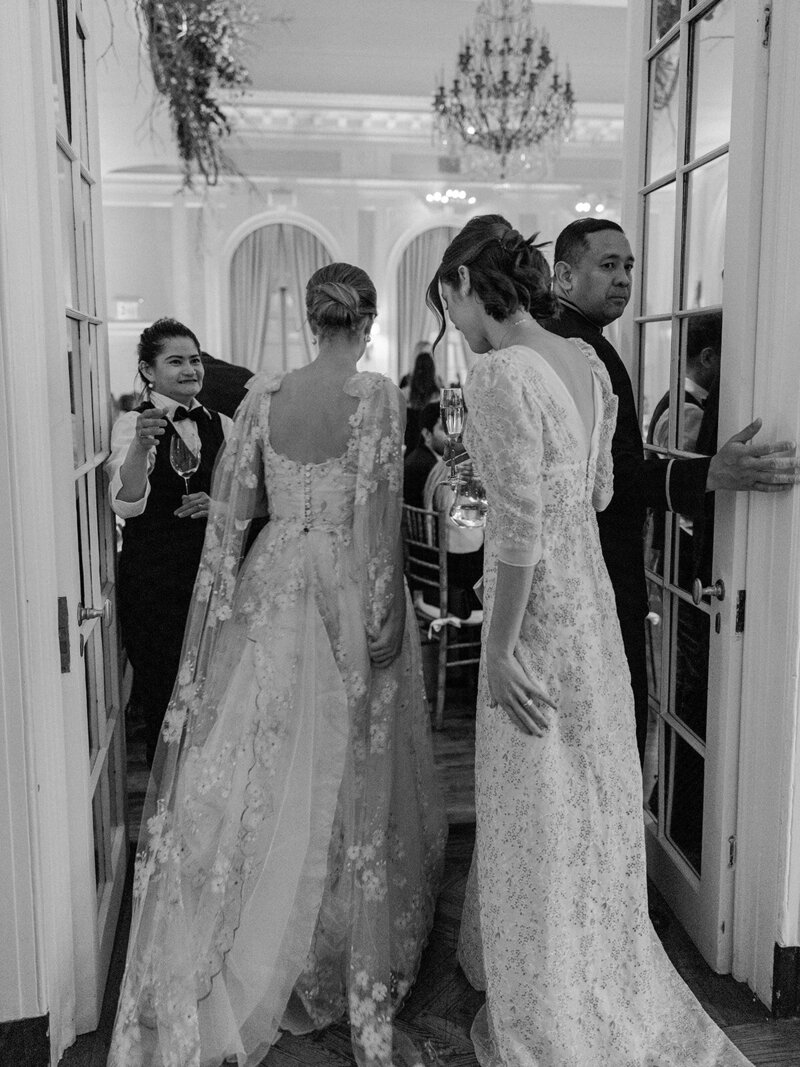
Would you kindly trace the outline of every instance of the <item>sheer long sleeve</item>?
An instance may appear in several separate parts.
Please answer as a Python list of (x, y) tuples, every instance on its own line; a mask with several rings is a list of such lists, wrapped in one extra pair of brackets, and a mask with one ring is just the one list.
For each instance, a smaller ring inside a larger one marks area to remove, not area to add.
[(495, 527), (499, 532), (498, 557), (501, 562), (520, 567), (534, 566), (542, 556), (541, 535), (542, 524), (541, 473), (543, 450), (542, 412), (537, 402), (517, 376), (503, 352), (485, 358), (472, 371), (465, 392), (468, 410), (465, 443), (483, 479), (489, 505), (496, 515)]
[(618, 399), (613, 391), (609, 373), (591, 346), (584, 342), (576, 339), (576, 343), (585, 353), (594, 377), (599, 386), (601, 401), (601, 409), (595, 414), (600, 420), (598, 446), (592, 498), (592, 504), (596, 511), (604, 511), (608, 506), (614, 494), (614, 465), (612, 455), (612, 443), (617, 421)]
[(363, 374), (356, 382), (359, 389), (372, 390), (370, 403), (364, 406), (359, 452), (354, 522), (354, 539), (359, 559), (364, 561), (366, 581), (362, 583), (363, 603), (368, 632), (372, 638), (377, 636), (393, 602), (397, 588), (398, 546), (402, 501), (402, 484), (403, 470), (401, 445), (403, 440), (405, 403), (399, 390), (389, 379)]

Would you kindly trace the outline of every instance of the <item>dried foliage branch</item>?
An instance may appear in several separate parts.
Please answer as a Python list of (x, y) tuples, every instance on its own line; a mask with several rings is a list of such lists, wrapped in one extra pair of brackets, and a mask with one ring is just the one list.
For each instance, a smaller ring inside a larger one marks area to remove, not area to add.
[(222, 143), (231, 131), (230, 123), (220, 103), (219, 91), (243, 89), (249, 82), (248, 71), (241, 58), (246, 30), (255, 21), (248, 11), (246, 0), (134, 0), (141, 35), (147, 51), (157, 92), (166, 100), (184, 172), (184, 183), (190, 187), (198, 171), (207, 185), (216, 185), (221, 172), (236, 173), (236, 169), (222, 150)]

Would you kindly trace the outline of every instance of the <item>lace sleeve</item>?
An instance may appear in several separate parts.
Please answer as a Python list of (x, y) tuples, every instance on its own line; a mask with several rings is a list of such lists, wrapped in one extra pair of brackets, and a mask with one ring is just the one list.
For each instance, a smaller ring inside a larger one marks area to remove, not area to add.
[(485, 357), (474, 366), (465, 390), (468, 411), (465, 443), (482, 476), (490, 509), (494, 512), (493, 526), (499, 535), (497, 546), (500, 561), (513, 566), (533, 566), (541, 557), (541, 468), (543, 452), (542, 412), (538, 405), (514, 370), (513, 364), (501, 353)]
[(367, 402), (362, 406), (363, 414), (360, 429), (354, 523), (354, 542), (358, 559), (363, 562), (365, 579), (362, 583), (363, 604), (368, 633), (372, 637), (377, 636), (392, 604), (399, 532), (402, 500), (402, 445), (404, 425), (404, 400), (399, 390), (390, 380), (379, 375), (360, 375), (359, 388), (370, 389)]
[(592, 504), (596, 511), (603, 511), (609, 504), (613, 495), (613, 472), (612, 441), (616, 425), (618, 405), (618, 398), (613, 392), (608, 372), (592, 347), (579, 339), (573, 339), (586, 355), (595, 380), (599, 383), (602, 400), (602, 410), (599, 414), (600, 425), (596, 466), (592, 497)]

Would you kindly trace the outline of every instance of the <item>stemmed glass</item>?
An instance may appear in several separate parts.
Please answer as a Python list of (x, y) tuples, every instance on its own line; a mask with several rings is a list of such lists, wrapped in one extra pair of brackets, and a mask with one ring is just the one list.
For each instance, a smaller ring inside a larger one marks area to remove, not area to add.
[(170, 462), (175, 472), (183, 478), (185, 484), (186, 496), (189, 492), (189, 477), (199, 469), (199, 457), (188, 446), (179, 433), (174, 433), (170, 445)]
[(440, 396), (440, 405), (443, 424), (450, 440), (450, 487), (455, 490), (458, 480), (455, 462), (455, 448), (462, 431), (465, 411), (462, 390), (458, 388), (442, 388)]
[(450, 517), (455, 525), (466, 528), (477, 528), (485, 526), (488, 506), (485, 490), (481, 481), (471, 470), (467, 470), (459, 479), (455, 491), (455, 498), (450, 510)]

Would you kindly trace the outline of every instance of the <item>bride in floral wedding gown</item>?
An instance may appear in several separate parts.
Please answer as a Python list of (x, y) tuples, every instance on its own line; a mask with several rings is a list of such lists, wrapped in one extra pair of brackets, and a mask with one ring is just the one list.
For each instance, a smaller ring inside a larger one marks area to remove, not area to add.
[[(435, 779), (417, 633), (402, 575), (400, 540), (402, 408), (399, 391), (386, 377), (355, 371), (375, 314), (375, 291), (363, 270), (335, 263), (315, 273), (307, 288), (308, 318), (321, 350), (315, 363), (287, 375), (255, 379), (215, 474), (211, 513), (178, 679), (162, 732), (137, 858), (130, 943), (109, 1059), (113, 1067), (215, 1067), (224, 1061), (252, 1067), (260, 1062), (283, 1028), (301, 1034), (349, 1016), (354, 1054), (361, 1067), (390, 1067), (419, 1060), (410, 1044), (393, 1025), (393, 1015), (413, 982), (431, 926), (447, 830)], [(263, 512), (267, 491), (270, 519), (238, 568), (250, 518)]]
[(429, 291), (429, 302), (443, 319), (444, 307), (477, 356), (464, 390), (468, 412), (464, 442), (486, 486), (489, 506), (485, 543), (483, 656), (480, 671), (476, 740), (476, 849), (462, 921), (459, 958), (472, 984), (488, 993), (471, 1033), (482, 1067), (740, 1067), (749, 1063), (708, 1017), (667, 959), (648, 917), (640, 771), (635, 740), (633, 700), (609, 579), (602, 558), (594, 509), (604, 509), (612, 495), (611, 443), (617, 407), (606, 371), (588, 344), (554, 338), (532, 319), (549, 311), (549, 271), (541, 254), (499, 215), (473, 218), (450, 245)]

